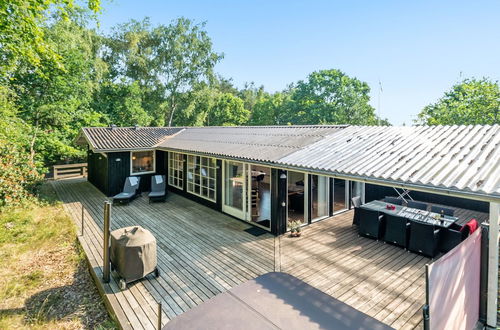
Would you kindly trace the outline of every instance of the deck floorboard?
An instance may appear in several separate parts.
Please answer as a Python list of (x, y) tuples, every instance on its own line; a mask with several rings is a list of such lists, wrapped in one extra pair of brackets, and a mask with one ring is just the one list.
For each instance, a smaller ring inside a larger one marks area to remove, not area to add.
[[(295, 276), (315, 287), (365, 313), (396, 328), (413, 329), (422, 327), (421, 309), (425, 299), (424, 268), (430, 260), (392, 245), (360, 237), (352, 225), (352, 212), (348, 211), (304, 228), (302, 237), (294, 238), (284, 235), (275, 238), (270, 233), (256, 237), (243, 231), (252, 226), (175, 194), (169, 193), (166, 203), (149, 204), (146, 197), (139, 197), (127, 206), (114, 206), (112, 210), (111, 230), (127, 226), (140, 225), (150, 230), (157, 237), (159, 278), (149, 275), (143, 280), (129, 284), (127, 290), (121, 292), (118, 287), (118, 279), (114, 273), (109, 284), (102, 283), (103, 204), (109, 199), (84, 179), (53, 181), (54, 187), (66, 210), (73, 219), (80, 234), (81, 228), (81, 208), (85, 207), (84, 224), (84, 235), (78, 237), (88, 259), (92, 274), (97, 281), (106, 303), (124, 329), (155, 329), (158, 316), (157, 302), (161, 301), (163, 326), (170, 319), (239, 284), (271, 271), (283, 271)], [(488, 215), (459, 209), (457, 215), (464, 218), (475, 217), (482, 222)]]

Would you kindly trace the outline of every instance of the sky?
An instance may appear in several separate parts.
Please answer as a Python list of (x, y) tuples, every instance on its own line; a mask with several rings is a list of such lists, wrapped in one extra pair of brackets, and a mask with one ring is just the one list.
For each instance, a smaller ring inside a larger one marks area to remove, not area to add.
[(184, 17), (200, 22), (206, 22), (206, 29), (213, 42), (214, 51), (224, 53), (224, 58), (216, 67), (217, 72), (227, 78), (232, 78), (236, 86), (241, 87), (247, 82), (253, 82), (271, 92), (283, 90), (289, 84), (306, 78), (311, 72), (326, 69), (338, 69), (369, 84), (371, 88), (371, 103), (381, 117), (386, 118), (394, 125), (411, 124), (423, 107), (438, 100), (454, 84), (466, 78), (488, 77), (495, 81), (500, 79), (500, 1), (275, 1), (159, 0), (103, 0), (103, 11), (99, 18), (101, 31), (107, 33), (117, 24), (133, 19), (139, 20), (148, 16), (154, 24), (168, 24), (177, 18)]

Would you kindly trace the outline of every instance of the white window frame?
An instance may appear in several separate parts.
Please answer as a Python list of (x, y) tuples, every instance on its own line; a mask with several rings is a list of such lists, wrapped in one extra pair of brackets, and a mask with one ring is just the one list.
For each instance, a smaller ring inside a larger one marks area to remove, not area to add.
[[(151, 174), (156, 172), (156, 150), (152, 149), (150, 150), (140, 150), (130, 151), (130, 176), (139, 175)], [(153, 154), (152, 161), (153, 169), (152, 171), (138, 172), (133, 172), (133, 154), (139, 152), (152, 152)]]
[[(184, 171), (184, 158), (185, 154), (173, 152), (169, 152), (168, 163), (168, 183), (169, 185), (177, 188), (182, 190), (183, 189), (186, 178)], [(182, 180), (182, 185), (175, 185), (173, 182), (174, 177), (178, 182)], [(174, 176), (175, 171), (183, 173), (182, 174), (182, 178), (179, 178), (179, 176)], [(170, 165), (174, 162), (177, 166), (178, 165), (180, 164), (180, 168), (178, 167), (175, 168)], [(176, 156), (175, 160), (172, 156), (173, 156), (176, 155)], [(178, 159), (179, 155), (181, 159)]]
[[(217, 160), (216, 158), (196, 155), (192, 155), (188, 154), (186, 159), (187, 167), (185, 175), (186, 187), (186, 191), (189, 193), (212, 202), (217, 202)], [(190, 173), (189, 169), (190, 163), (189, 161), (190, 157), (200, 157), (200, 166), (203, 158), (207, 158), (209, 165), (212, 159), (214, 166), (207, 165), (208, 170), (213, 169), (214, 173), (214, 178), (207, 177), (207, 183), (211, 183), (209, 182), (213, 179), (214, 187), (212, 190), (209, 186), (205, 187), (208, 191), (213, 190), (214, 194), (214, 198), (213, 199), (209, 197), (210, 193), (208, 193), (208, 196), (203, 195), (201, 192), (204, 186), (202, 186), (201, 173), (200, 169), (200, 182), (197, 186), (194, 180), (196, 175), (195, 173), (191, 179), (190, 177)], [(193, 187), (200, 187), (200, 192), (195, 192), (197, 191), (190, 190), (190, 186)]]

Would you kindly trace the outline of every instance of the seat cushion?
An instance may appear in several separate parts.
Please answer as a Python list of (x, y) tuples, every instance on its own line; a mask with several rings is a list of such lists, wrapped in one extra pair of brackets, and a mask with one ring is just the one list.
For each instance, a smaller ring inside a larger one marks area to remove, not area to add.
[(134, 193), (131, 193), (124, 192), (120, 193), (114, 196), (113, 199), (128, 199), (134, 196)]
[(148, 195), (148, 197), (161, 197), (165, 196), (165, 191), (159, 191), (157, 192), (150, 192)]

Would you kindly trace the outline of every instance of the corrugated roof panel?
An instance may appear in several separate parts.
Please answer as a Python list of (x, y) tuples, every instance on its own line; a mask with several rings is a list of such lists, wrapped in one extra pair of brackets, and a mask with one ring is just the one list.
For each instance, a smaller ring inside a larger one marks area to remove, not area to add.
[(82, 129), (84, 135), (94, 151), (127, 150), (153, 148), (166, 137), (174, 134), (182, 130), (184, 128), (166, 127), (91, 127)]
[(274, 162), (285, 156), (322, 139), (326, 136), (334, 133), (344, 128), (344, 126), (254, 126), (252, 127), (194, 127), (188, 128), (172, 137), (167, 139), (158, 145), (159, 148), (165, 148), (177, 150), (190, 151), (214, 155), (259, 161)]
[(404, 127), (366, 127), (352, 126), (327, 136), (321, 140), (281, 158), (277, 162), (287, 165), (326, 171), (341, 174), (412, 183), (443, 188), (448, 188), (490, 194), (500, 194), (500, 125), (487, 126), (473, 125), (469, 126), (426, 126)]
[(465, 126), (423, 126), (395, 127), (327, 126), (317, 125), (315, 126), (267, 126), (245, 127), (195, 127), (177, 128), (159, 127), (133, 128), (85, 128), (83, 132), (95, 150), (121, 150), (160, 147), (173, 150), (188, 151), (217, 156), (267, 162), (348, 175), (366, 177), (481, 193), (500, 195), (500, 125), (486, 126), (475, 125)]

